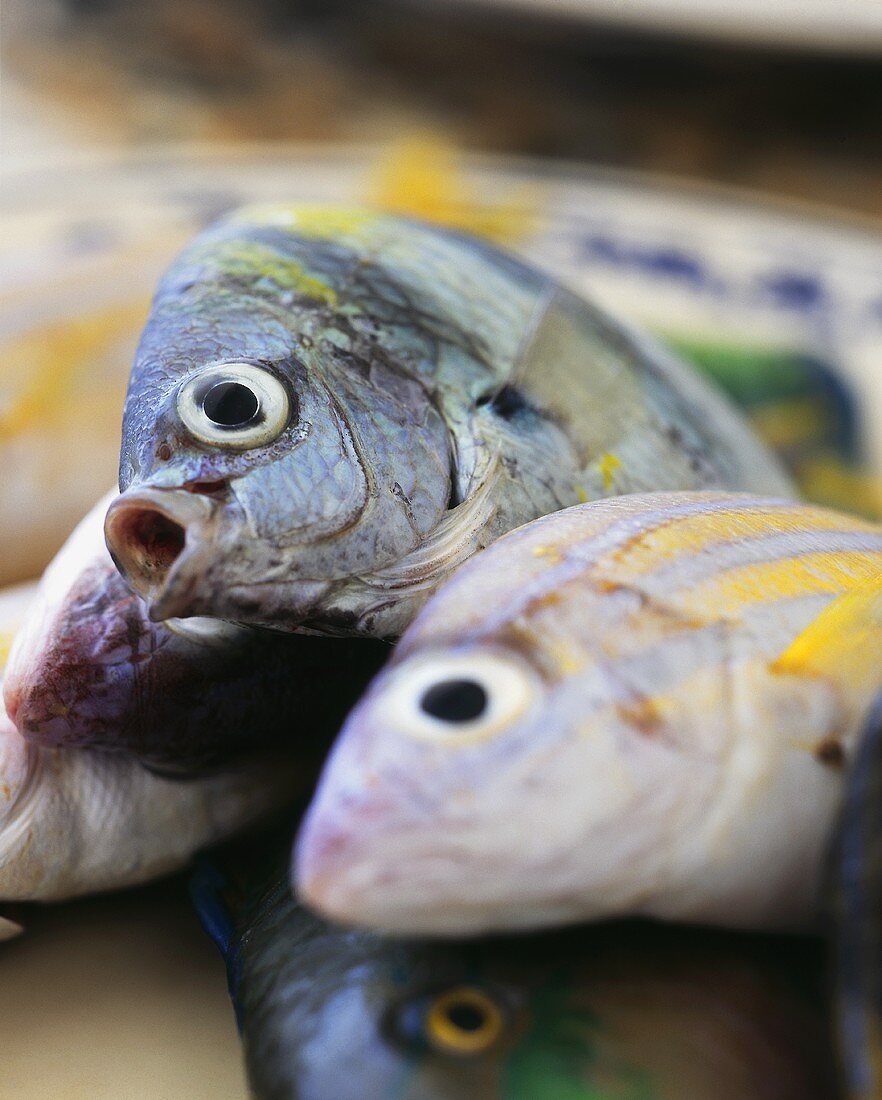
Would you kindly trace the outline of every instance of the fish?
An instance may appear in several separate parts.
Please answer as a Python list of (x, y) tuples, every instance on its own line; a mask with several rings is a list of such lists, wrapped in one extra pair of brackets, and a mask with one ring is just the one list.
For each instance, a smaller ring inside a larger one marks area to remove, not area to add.
[(714, 1100), (752, 1098), (820, 1100), (834, 1096), (832, 1061), (823, 1008), (823, 955), (820, 942), (721, 933), (636, 922), (468, 942), (394, 939), (342, 929), (312, 916), (293, 899), (287, 881), (287, 844), (266, 845), (246, 847), (246, 871), (234, 861), (201, 860), (191, 888), (204, 923), (226, 958), (230, 987), (240, 1027), (251, 1094), (259, 1100), (388, 1100), (535, 1100), (546, 1097), (556, 1100)]
[(472, 559), (429, 601), (347, 720), (323, 771), (295, 850), (293, 876), (300, 900), (331, 920), (402, 934), (454, 936), (635, 915), (731, 927), (804, 930), (817, 926), (823, 852), (841, 802), (845, 772), (875, 693), (882, 685), (882, 527), (860, 518), (782, 499), (702, 492), (634, 495), (577, 506), (529, 523)]
[[(88, 749), (46, 748), (25, 742), (0, 704), (0, 905), (13, 902), (54, 902), (81, 895), (139, 884), (183, 867), (198, 850), (255, 824), (280, 809), (306, 785), (290, 756), (279, 752), (256, 754), (237, 767), (188, 781), (154, 775), (133, 758)], [(27, 596), (36, 597), (33, 589), (0, 594), (0, 640), (5, 640), (20, 618), (27, 615)], [(19, 923), (0, 913), (0, 940), (19, 931)]]
[(882, 1094), (882, 953), (878, 934), (882, 923), (882, 831), (882, 695), (878, 695), (871, 709), (849, 772), (841, 816), (828, 856), (826, 892), (828, 929), (832, 939), (834, 1019), (844, 1095), (849, 1100), (865, 1100)]
[(248, 207), (203, 232), (177, 257), (160, 283), (136, 354), (125, 404), (118, 498), (107, 509), (106, 538), (115, 562), (155, 619), (206, 616), (278, 629), (396, 638), (437, 586), (463, 561), (507, 531), (537, 516), (589, 499), (648, 489), (726, 488), (785, 495), (796, 492), (779, 464), (725, 399), (675, 357), (530, 266), (486, 242), (420, 222), (370, 211), (283, 205)]
[(7, 713), (27, 741), (47, 747), (87, 747), (128, 754), (162, 774), (198, 775), (264, 749), (287, 749), (298, 752), (299, 768), (313, 776), (346, 713), (389, 654), (387, 644), (375, 640), (314, 637), (256, 629), (219, 620), (193, 619), (153, 623), (142, 600), (131, 591), (113, 564), (104, 541), (103, 520), (112, 492), (87, 514), (51, 564), (16, 635), (3, 683)]

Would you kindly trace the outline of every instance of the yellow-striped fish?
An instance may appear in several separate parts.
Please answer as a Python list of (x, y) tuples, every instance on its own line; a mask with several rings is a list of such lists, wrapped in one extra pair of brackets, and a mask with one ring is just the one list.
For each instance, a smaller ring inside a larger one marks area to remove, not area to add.
[(407, 933), (450, 934), (543, 925), (630, 913), (737, 926), (792, 927), (812, 921), (823, 845), (841, 799), (844, 765), (882, 675), (882, 528), (846, 515), (788, 501), (718, 493), (644, 494), (577, 506), (525, 525), (471, 561), (434, 596), (404, 636), (391, 663), (351, 714), (303, 827), (295, 864), (296, 885), (307, 903), (338, 920)]

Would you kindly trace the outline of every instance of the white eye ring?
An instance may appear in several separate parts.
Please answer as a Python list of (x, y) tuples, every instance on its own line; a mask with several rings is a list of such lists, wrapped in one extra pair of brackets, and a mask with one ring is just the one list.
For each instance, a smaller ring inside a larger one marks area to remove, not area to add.
[(379, 720), (389, 727), (417, 738), (463, 744), (490, 736), (509, 727), (525, 713), (538, 697), (541, 689), (538, 676), (526, 663), (511, 655), (490, 651), (451, 653), (442, 651), (423, 655), (407, 661), (391, 674), (381, 695)]
[(277, 378), (264, 368), (245, 362), (230, 362), (215, 365), (204, 369), (184, 382), (177, 396), (177, 412), (182, 422), (193, 437), (202, 442), (237, 449), (255, 448), (272, 442), (283, 432), (289, 421), (291, 404), (285, 388)]

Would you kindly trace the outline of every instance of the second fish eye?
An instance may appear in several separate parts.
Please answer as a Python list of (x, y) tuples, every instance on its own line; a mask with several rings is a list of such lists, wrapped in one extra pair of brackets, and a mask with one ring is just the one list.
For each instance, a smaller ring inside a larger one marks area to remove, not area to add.
[(439, 720), (451, 723), (469, 722), (481, 717), (488, 705), (488, 694), (484, 687), (474, 679), (459, 678), (443, 680), (431, 686), (424, 691), (420, 701), (421, 709), (430, 716)]
[(425, 1019), (425, 1035), (430, 1045), (444, 1053), (463, 1056), (483, 1054), (498, 1041), (503, 1033), (505, 1021), (503, 1013), (493, 999), (483, 990), (470, 986), (463, 986), (441, 993), (428, 1006)]
[(541, 692), (541, 683), (532, 668), (516, 655), (501, 651), (476, 649), (458, 651), (432, 651), (408, 659), (392, 672), (376, 703), (385, 723), (403, 734), (452, 746), (466, 745), (509, 729), (537, 702)]
[(228, 362), (207, 367), (184, 382), (178, 394), (177, 411), (183, 424), (194, 438), (201, 442), (236, 449), (248, 449), (266, 445), (274, 441), (287, 428), (291, 413), (291, 404), (286, 388), (276, 376), (264, 367), (247, 362)]

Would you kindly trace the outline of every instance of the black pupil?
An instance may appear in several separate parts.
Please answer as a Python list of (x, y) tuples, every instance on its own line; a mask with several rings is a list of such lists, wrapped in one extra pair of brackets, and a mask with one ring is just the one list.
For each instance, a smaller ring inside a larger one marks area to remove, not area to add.
[(220, 382), (213, 386), (205, 396), (203, 403), (203, 411), (212, 422), (222, 427), (238, 427), (246, 425), (254, 419), (259, 409), (259, 402), (255, 393), (245, 385), (237, 382)]
[(485, 710), (488, 702), (487, 695), (483, 687), (472, 679), (451, 679), (434, 685), (423, 694), (420, 704), (424, 712), (435, 718), (452, 723), (468, 722), (481, 716)]
[(446, 1013), (452, 1025), (462, 1031), (471, 1033), (479, 1030), (485, 1023), (485, 1013), (476, 1006), (464, 1003), (451, 1006)]

